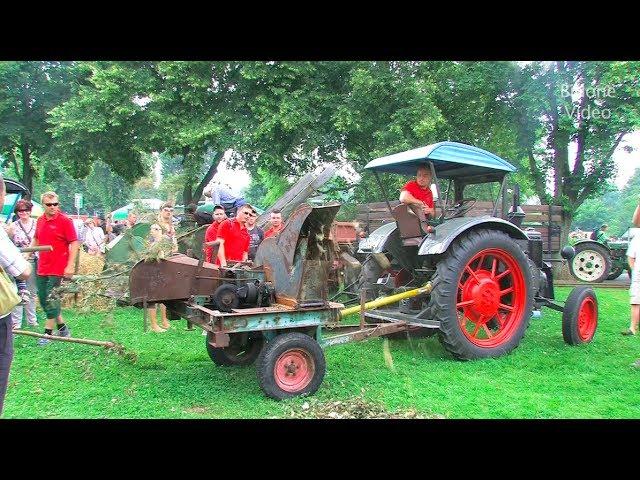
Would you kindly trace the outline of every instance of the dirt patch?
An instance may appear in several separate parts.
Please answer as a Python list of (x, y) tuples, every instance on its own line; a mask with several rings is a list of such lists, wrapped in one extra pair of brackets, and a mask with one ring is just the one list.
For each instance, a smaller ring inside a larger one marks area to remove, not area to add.
[(412, 419), (445, 418), (440, 416), (431, 416), (419, 413), (414, 409), (388, 411), (385, 406), (377, 402), (368, 401), (361, 396), (357, 396), (343, 401), (337, 401), (321, 402), (313, 398), (307, 400), (303, 404), (290, 409), (290, 417), (302, 419)]
[(184, 413), (202, 414), (206, 414), (209, 410), (205, 407), (201, 406), (193, 406), (184, 410)]

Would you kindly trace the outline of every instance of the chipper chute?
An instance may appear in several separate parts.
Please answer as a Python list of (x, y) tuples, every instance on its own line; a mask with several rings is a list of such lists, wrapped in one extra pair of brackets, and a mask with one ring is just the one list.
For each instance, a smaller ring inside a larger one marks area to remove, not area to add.
[(314, 207), (304, 204), (297, 208), (287, 221), (283, 230), (279, 235), (265, 239), (260, 245), (256, 254), (255, 264), (264, 270), (266, 280), (273, 283), (275, 289), (277, 302), (295, 308), (316, 305), (327, 305), (327, 285), (329, 262), (329, 237), (331, 225), (341, 205), (335, 204), (319, 207)]

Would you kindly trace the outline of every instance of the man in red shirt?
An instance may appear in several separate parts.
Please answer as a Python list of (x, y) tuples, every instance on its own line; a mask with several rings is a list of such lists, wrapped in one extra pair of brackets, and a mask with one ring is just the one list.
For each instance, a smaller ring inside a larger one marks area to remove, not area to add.
[[(205, 261), (210, 263), (213, 262), (213, 246), (218, 244), (217, 238), (218, 234), (218, 230), (221, 224), (227, 217), (224, 208), (220, 205), (215, 205), (213, 212), (213, 222), (207, 229), (205, 233), (204, 243), (205, 251)], [(218, 264), (217, 254), (216, 256), (216, 264)]]
[(430, 188), (432, 178), (430, 168), (426, 165), (418, 166), (416, 179), (405, 184), (402, 189), (400, 195), (400, 202), (407, 205), (413, 209), (421, 209), (427, 217), (435, 215), (433, 196)]
[(270, 215), (270, 220), (271, 226), (264, 234), (264, 238), (267, 238), (276, 235), (281, 232), (284, 227), (282, 220), (282, 215), (281, 210), (273, 210)]
[(219, 243), (218, 258), (220, 266), (227, 267), (227, 261), (247, 261), (250, 243), (250, 238), (246, 226), (246, 219), (253, 209), (252, 205), (246, 204), (240, 207), (235, 218), (221, 223), (218, 229), (217, 236), (217, 240)]
[[(76, 231), (71, 219), (59, 211), (59, 201), (56, 192), (46, 192), (41, 195), (41, 202), (44, 207), (44, 215), (38, 218), (36, 225), (36, 229), (32, 245), (51, 245), (54, 250), (40, 252), (38, 257), (36, 282), (40, 304), (46, 313), (45, 334), (52, 335), (54, 323), (57, 323), (59, 335), (65, 337), (70, 337), (70, 332), (62, 318), (59, 299), (49, 299), (50, 292), (61, 283), (62, 278), (72, 278), (75, 270), (75, 262), (79, 247)], [(47, 344), (51, 341), (43, 337), (37, 344), (42, 346)]]

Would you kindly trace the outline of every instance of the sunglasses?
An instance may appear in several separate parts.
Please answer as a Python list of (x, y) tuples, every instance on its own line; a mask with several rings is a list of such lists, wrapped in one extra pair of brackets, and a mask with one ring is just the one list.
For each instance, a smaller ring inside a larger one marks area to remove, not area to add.
[(27, 213), (31, 211), (29, 210), (17, 210), (17, 213), (22, 213), (26, 212)]
[(54, 206), (58, 206), (59, 204), (59, 202), (56, 202), (52, 203), (45, 203), (45, 205), (49, 207)]

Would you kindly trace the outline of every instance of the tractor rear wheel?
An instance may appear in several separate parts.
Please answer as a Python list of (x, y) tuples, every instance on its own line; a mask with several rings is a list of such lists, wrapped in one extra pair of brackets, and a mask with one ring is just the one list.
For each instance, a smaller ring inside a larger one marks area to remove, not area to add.
[(562, 329), (564, 341), (568, 344), (575, 345), (591, 342), (596, 332), (598, 317), (598, 303), (594, 292), (591, 288), (585, 287), (576, 287), (571, 292), (565, 304), (562, 321)]
[(439, 338), (445, 349), (458, 359), (465, 360), (500, 356), (508, 353), (519, 345), (529, 324), (533, 303), (533, 277), (527, 257), (517, 243), (505, 233), (500, 231), (482, 229), (469, 232), (457, 238), (449, 248), (443, 258), (438, 262), (431, 299), (435, 319), (440, 321)]
[(257, 358), (263, 346), (264, 341), (262, 337), (248, 337), (242, 334), (231, 334), (229, 346), (225, 347), (213, 347), (209, 342), (209, 335), (207, 335), (206, 342), (207, 351), (212, 361), (219, 366), (245, 366), (253, 364)]
[(589, 242), (585, 243), (580, 243), (574, 246), (575, 251), (575, 255), (569, 263), (570, 272), (577, 279), (585, 282), (598, 283), (606, 279), (611, 268), (611, 259), (609, 251), (604, 246), (594, 242)]

